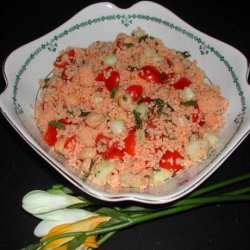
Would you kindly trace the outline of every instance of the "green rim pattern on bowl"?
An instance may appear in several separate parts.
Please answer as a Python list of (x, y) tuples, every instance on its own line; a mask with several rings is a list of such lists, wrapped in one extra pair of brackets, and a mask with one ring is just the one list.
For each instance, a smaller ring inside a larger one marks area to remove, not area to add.
[(69, 28), (64, 30), (45, 43), (41, 44), (33, 53), (32, 52), (21, 67), (16, 76), (14, 85), (13, 90), (13, 95), (12, 97), (15, 110), (18, 114), (22, 114), (23, 110), (17, 99), (18, 85), (22, 75), (26, 70), (31, 61), (40, 53), (47, 48), (51, 52), (56, 52), (58, 44), (57, 44), (60, 39), (75, 31), (88, 26), (103, 22), (111, 21), (116, 20), (126, 27), (131, 25), (135, 19), (144, 20), (150, 22), (154, 22), (176, 31), (195, 41), (199, 47), (201, 55), (206, 55), (212, 53), (225, 65), (228, 71), (229, 71), (237, 89), (241, 102), (241, 113), (237, 115), (234, 120), (235, 124), (239, 125), (243, 122), (245, 117), (246, 105), (246, 100), (242, 90), (241, 85), (237, 76), (233, 68), (223, 55), (217, 50), (213, 47), (203, 41), (200, 37), (195, 35), (191, 32), (163, 19), (152, 16), (140, 14), (130, 14), (126, 15), (122, 14), (115, 14), (95, 18), (76, 24)]

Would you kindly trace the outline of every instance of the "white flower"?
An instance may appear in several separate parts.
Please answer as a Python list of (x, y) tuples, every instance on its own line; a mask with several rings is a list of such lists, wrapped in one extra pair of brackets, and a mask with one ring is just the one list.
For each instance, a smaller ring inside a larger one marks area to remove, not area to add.
[(45, 191), (39, 190), (35, 190), (28, 193), (23, 197), (22, 204), (23, 209), (30, 213), (34, 215), (42, 213), (45, 213), (60, 209), (65, 208), (71, 205), (82, 203), (86, 203), (85, 202), (76, 197), (62, 193), (50, 193)]
[(71, 223), (91, 217), (96, 215), (98, 214), (94, 213), (81, 209), (74, 208), (72, 209), (63, 209), (55, 211), (49, 212), (50, 213), (36, 214), (35, 216), (41, 219), (43, 219), (36, 227), (34, 231), (34, 235), (38, 237), (42, 237), (48, 234), (49, 232), (53, 227), (67, 223)]

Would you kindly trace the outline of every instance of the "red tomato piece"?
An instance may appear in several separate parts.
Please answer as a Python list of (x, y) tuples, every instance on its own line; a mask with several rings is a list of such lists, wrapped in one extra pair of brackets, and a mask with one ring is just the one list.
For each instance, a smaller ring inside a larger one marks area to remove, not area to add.
[(101, 133), (102, 134), (98, 134), (95, 140), (96, 144), (100, 142), (100, 141), (104, 144), (105, 144), (107, 148), (106, 151), (102, 152), (99, 152), (100, 155), (106, 159), (112, 159), (116, 158), (121, 159), (124, 155), (124, 151), (117, 148), (117, 143), (114, 143), (110, 146), (109, 147), (110, 142), (110, 138), (109, 138), (105, 136)]
[(197, 111), (193, 114), (192, 115), (192, 120), (193, 122), (197, 122), (199, 123), (197, 124), (201, 127), (203, 127), (205, 123), (205, 121), (201, 121), (198, 122), (199, 119), (200, 120), (201, 115), (200, 112), (198, 105), (197, 105), (193, 108)]
[(124, 154), (124, 151), (120, 149), (117, 148), (117, 143), (114, 143), (111, 147), (106, 150), (108, 151), (103, 152), (102, 156), (103, 155), (106, 159), (112, 159), (116, 158), (120, 159), (123, 158)]
[(99, 73), (95, 79), (95, 81), (104, 81), (105, 80), (104, 75), (104, 73), (102, 72), (100, 73)]
[(55, 127), (50, 125), (48, 125), (47, 131), (45, 133), (43, 137), (44, 141), (50, 146), (54, 146), (57, 140), (57, 131)]
[(181, 77), (178, 81), (172, 84), (173, 88), (178, 90), (179, 89), (184, 89), (184, 88), (189, 86), (191, 83), (191, 82), (188, 78), (184, 77)]
[(69, 118), (61, 118), (63, 119), (59, 119), (59, 123), (60, 122), (65, 125), (69, 125), (73, 123), (67, 119)]
[(74, 135), (70, 137), (65, 141), (64, 145), (64, 149), (65, 148), (71, 151), (71, 152), (75, 151), (77, 139), (76, 141), (76, 135)]
[(192, 120), (193, 122), (197, 122), (200, 116), (200, 114), (198, 105), (193, 108), (196, 110), (194, 114), (192, 114)]
[(142, 103), (143, 102), (149, 103), (153, 100), (149, 97), (143, 97), (142, 99)]
[(201, 121), (198, 123), (200, 127), (203, 127), (205, 125), (205, 121)]
[(67, 61), (62, 61), (62, 55), (58, 57), (57, 58), (55, 62), (54, 61), (54, 66), (58, 68), (64, 68), (69, 65), (69, 62)]
[(72, 49), (66, 52), (70, 60), (71, 61), (75, 59), (75, 51)]
[(115, 71), (112, 71), (109, 77), (108, 78), (103, 81), (105, 81), (105, 85), (108, 90), (110, 91), (114, 88), (119, 86), (120, 76), (119, 72)]
[(135, 155), (135, 129), (131, 129), (133, 130), (130, 130), (127, 136), (124, 140), (125, 145), (124, 152), (125, 152), (130, 155), (132, 156)]
[(95, 79), (97, 81), (105, 81), (106, 79), (105, 78), (105, 74), (103, 74), (109, 72), (107, 71), (111, 71), (114, 69), (110, 66), (106, 68), (105, 68), (103, 72), (99, 73)]
[(175, 150), (173, 151), (167, 150), (163, 155), (159, 163), (160, 167), (165, 169), (177, 171), (183, 168), (183, 166), (182, 166), (175, 161), (178, 161), (176, 160), (181, 158), (181, 156), (179, 152)]
[[(75, 52), (74, 50), (70, 50), (66, 52), (65, 53), (65, 54), (63, 54), (57, 57), (56, 61), (54, 62), (54, 66), (58, 68), (64, 68), (69, 65), (69, 64), (74, 62), (75, 58)], [(66, 55), (67, 55), (69, 60), (70, 61), (66, 60), (63, 60), (63, 57)]]
[(141, 70), (138, 75), (139, 75), (140, 78), (146, 80), (147, 82), (160, 83), (161, 81), (161, 75), (159, 71), (153, 66), (149, 65), (148, 65), (141, 67)]
[(141, 96), (143, 92), (143, 87), (139, 85), (133, 85), (129, 86), (126, 90), (127, 93), (129, 93), (133, 100), (133, 101), (137, 101)]

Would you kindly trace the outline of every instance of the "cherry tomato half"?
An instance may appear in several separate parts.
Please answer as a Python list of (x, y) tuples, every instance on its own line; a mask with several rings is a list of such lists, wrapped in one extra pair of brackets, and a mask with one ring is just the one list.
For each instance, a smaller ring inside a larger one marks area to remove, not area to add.
[(119, 86), (120, 77), (119, 72), (115, 71), (112, 71), (110, 75), (106, 80), (105, 78), (105, 84), (106, 88), (110, 91), (114, 88)]
[[(105, 69), (104, 70), (103, 72), (99, 73), (95, 79), (97, 81), (104, 81), (105, 83), (106, 88), (110, 91), (114, 88), (119, 86), (120, 76), (119, 72), (115, 71), (112, 70), (114, 69), (110, 66)], [(105, 78), (105, 73), (109, 72), (110, 70), (110, 74), (108, 78)]]
[(138, 75), (139, 75), (140, 78), (147, 81), (147, 82), (160, 83), (161, 81), (161, 75), (159, 71), (153, 66), (149, 65), (148, 65), (141, 67), (141, 70)]
[(45, 133), (43, 137), (44, 141), (50, 146), (54, 146), (57, 140), (57, 131), (55, 127), (51, 125), (48, 125), (47, 131)]
[(129, 86), (126, 90), (127, 93), (129, 93), (133, 100), (133, 101), (137, 101), (141, 96), (143, 92), (143, 87), (139, 85), (133, 85)]
[(165, 169), (177, 171), (183, 168), (183, 167), (175, 161), (178, 161), (176, 160), (181, 158), (181, 156), (179, 152), (175, 150), (173, 151), (167, 150), (163, 155), (159, 163), (160, 167)]

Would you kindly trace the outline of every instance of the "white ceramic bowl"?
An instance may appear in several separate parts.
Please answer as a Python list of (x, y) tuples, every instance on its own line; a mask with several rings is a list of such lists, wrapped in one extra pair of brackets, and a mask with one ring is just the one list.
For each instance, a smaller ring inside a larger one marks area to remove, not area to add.
[[(83, 191), (97, 198), (109, 201), (133, 200), (146, 203), (165, 203), (177, 199), (190, 192), (212, 174), (236, 148), (248, 134), (250, 130), (250, 87), (247, 82), (247, 60), (238, 50), (226, 44), (200, 32), (189, 25), (167, 9), (157, 4), (150, 2), (140, 2), (127, 9), (121, 9), (107, 2), (92, 5), (84, 9), (58, 28), (38, 39), (17, 49), (9, 55), (4, 64), (3, 71), (7, 87), (0, 97), (0, 104), (1, 110), (9, 122), (34, 150), (38, 153), (66, 178)], [(161, 188), (157, 188), (141, 193), (124, 190), (117, 192), (106, 190), (99, 190), (85, 183), (73, 173), (63, 166), (64, 162), (59, 156), (53, 154), (43, 142), (40, 134), (33, 121), (33, 108), (39, 88), (38, 80), (44, 78), (51, 71), (53, 63), (59, 51), (70, 46), (87, 47), (96, 40), (109, 41), (114, 39), (119, 32), (129, 33), (138, 26), (142, 27), (148, 34), (162, 39), (166, 46), (181, 51), (189, 51), (193, 59), (197, 60), (199, 66), (203, 69), (211, 80), (220, 86), (222, 94), (229, 100), (230, 104), (225, 116), (226, 124), (219, 136), (221, 141), (224, 145), (218, 155), (205, 162), (202, 166), (184, 171), (171, 180), (165, 183)]]

